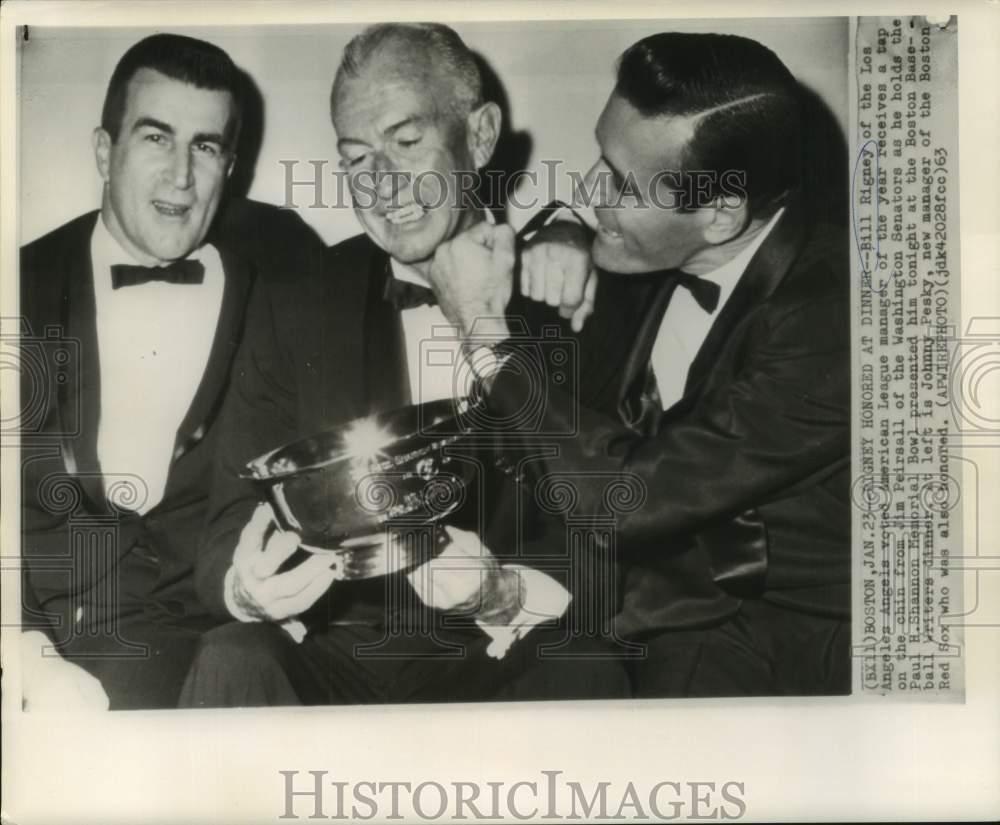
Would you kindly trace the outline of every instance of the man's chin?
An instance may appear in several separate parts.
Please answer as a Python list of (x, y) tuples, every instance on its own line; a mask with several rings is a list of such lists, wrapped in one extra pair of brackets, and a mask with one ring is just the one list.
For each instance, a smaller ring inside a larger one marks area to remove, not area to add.
[(591, 250), (591, 256), (596, 267), (603, 271), (613, 275), (645, 275), (668, 268), (668, 265), (652, 264), (640, 258), (635, 258), (626, 253), (621, 249), (610, 249), (598, 240), (594, 241)]
[(595, 243), (592, 249), (592, 256), (594, 264), (600, 269), (611, 274), (635, 274), (641, 270), (629, 265), (631, 262), (625, 257), (617, 255), (610, 251)]
[(434, 249), (414, 249), (396, 246), (390, 246), (387, 250), (390, 256), (397, 261), (408, 266), (416, 266), (424, 263), (428, 263), (433, 259), (434, 253)]
[(384, 247), (391, 257), (403, 264), (414, 266), (431, 261), (437, 248), (445, 239), (436, 237), (429, 238), (425, 237), (416, 237), (406, 238), (397, 236), (388, 238)]
[(175, 261), (181, 260), (186, 258), (200, 246), (200, 243), (184, 243), (182, 244), (164, 244), (150, 250), (151, 254), (158, 260), (166, 264)]

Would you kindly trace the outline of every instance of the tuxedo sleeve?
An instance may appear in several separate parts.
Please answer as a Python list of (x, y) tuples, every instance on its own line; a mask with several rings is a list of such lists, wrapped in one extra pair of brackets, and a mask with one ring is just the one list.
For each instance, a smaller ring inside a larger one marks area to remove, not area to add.
[(279, 346), (273, 307), (266, 281), (258, 281), (249, 303), (244, 337), (235, 361), (231, 385), (221, 414), (206, 525), (195, 569), (195, 581), (199, 597), (216, 615), (232, 619), (225, 605), (223, 586), (240, 534), (260, 499), (253, 483), (241, 477), (247, 462), (264, 452), (292, 439), (295, 434), (295, 399), (291, 375)]
[[(849, 324), (847, 301), (838, 298), (799, 303), (779, 311), (759, 310), (759, 317), (744, 320), (754, 326), (750, 346), (729, 381), (705, 388), (694, 408), (680, 417), (663, 416), (656, 434), (645, 438), (611, 417), (580, 406), (577, 400), (551, 383), (542, 386), (544, 403), (539, 404), (539, 376), (545, 376), (544, 364), (523, 368), (538, 353), (511, 338), (505, 345), (512, 355), (497, 375), (487, 395), (488, 409), (502, 421), (518, 420), (518, 410), (541, 407), (543, 420), (532, 425), (534, 431), (575, 434), (552, 439), (556, 454), (533, 462), (533, 482), (538, 486), (554, 480), (568, 481), (575, 491), (575, 517), (596, 516), (606, 512), (605, 483), (594, 484), (593, 478), (629, 474), (639, 481), (641, 505), (619, 517), (619, 532), (630, 548), (684, 546), (662, 540), (667, 535), (696, 533), (716, 522), (790, 493), (843, 463), (849, 453), (849, 347), (846, 334)], [(511, 447), (518, 443), (516, 433), (509, 435)]]

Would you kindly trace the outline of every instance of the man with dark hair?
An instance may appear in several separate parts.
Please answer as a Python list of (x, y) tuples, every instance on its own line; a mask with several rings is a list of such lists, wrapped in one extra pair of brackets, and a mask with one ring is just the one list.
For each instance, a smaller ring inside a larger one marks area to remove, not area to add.
[(769, 218), (800, 185), (802, 141), (797, 82), (780, 60), (757, 42), (733, 35), (664, 33), (642, 40), (627, 49), (619, 62), (615, 92), (643, 118), (672, 118), (675, 127), (690, 130), (680, 137), (682, 148), (677, 162), (660, 170), (667, 184), (673, 186), (679, 210), (688, 211), (727, 195), (744, 196), (753, 218)]
[[(645, 482), (645, 504), (618, 518), (618, 546), (627, 567), (623, 608), (617, 618), (617, 631), (648, 646), (633, 675), (640, 696), (846, 693), (850, 690), (849, 311), (847, 248), (844, 234), (829, 226), (808, 224), (798, 191), (798, 123), (794, 81), (777, 57), (757, 42), (732, 36), (664, 33), (646, 38), (624, 52), (616, 84), (595, 128), (601, 154), (587, 181), (599, 193), (592, 258), (607, 275), (600, 280), (594, 314), (584, 331), (580, 367), (592, 409), (582, 409), (555, 384), (540, 388), (522, 364), (535, 356), (512, 338), (495, 345), (496, 370), (484, 380), (488, 404), (497, 416), (508, 415), (544, 389), (546, 428), (558, 432), (560, 421), (579, 420), (580, 435), (533, 465), (536, 478), (576, 484), (575, 518), (602, 513), (602, 493), (587, 476), (629, 473)], [(430, 275), (444, 312), (468, 334), (478, 316), (488, 314), (510, 294), (513, 273), (497, 258), (489, 232), (461, 236), (439, 248)]]
[[(297, 551), (299, 535), (274, 529), (273, 513), (258, 504), (258, 490), (239, 474), (259, 454), (342, 422), (406, 405), (453, 397), (457, 384), (452, 370), (428, 370), (420, 360), (421, 346), (448, 324), (427, 284), (435, 249), (461, 231), (488, 225), (486, 215), (460, 183), (490, 160), (501, 127), (498, 106), (482, 99), (479, 74), (470, 52), (453, 30), (437, 24), (384, 24), (366, 29), (347, 46), (331, 95), (332, 118), (363, 234), (328, 249), (325, 275), (300, 279), (279, 293), (257, 292), (248, 313), (248, 331), (225, 416), (205, 544), (196, 569), (200, 593), (219, 615), (241, 620), (208, 633), (203, 639), (181, 699), (188, 706), (340, 703), (615, 696), (627, 694), (627, 678), (600, 641), (577, 643), (578, 659), (537, 660), (536, 642), (562, 642), (562, 631), (539, 628), (497, 660), (487, 653), (508, 631), (516, 637), (507, 620), (480, 629), (471, 619), (482, 616), (481, 582), (511, 581), (508, 618), (559, 619), (559, 588), (540, 571), (503, 565), (481, 546), (474, 532), (489, 534), (489, 548), (516, 557), (525, 548), (493, 538), (516, 523), (511, 501), (483, 494), (486, 519), (454, 533), (442, 557), (465, 568), (457, 571), (425, 565), (375, 581), (337, 581), (328, 556), (316, 554), (289, 570), (282, 566)], [(509, 227), (496, 227), (506, 253), (514, 261), (514, 236)], [(460, 364), (464, 358), (455, 340), (437, 347)], [(579, 295), (563, 315), (579, 311), (583, 290), (567, 291)], [(555, 594), (555, 601), (537, 601), (538, 593)], [(478, 458), (455, 449), (455, 454), (470, 463)], [(521, 301), (516, 312), (531, 312)]]
[[(207, 502), (209, 464), (216, 439), (216, 422), (242, 326), (255, 266), (238, 253), (239, 226), (206, 242), (233, 166), (240, 123), (240, 74), (226, 53), (210, 43), (172, 34), (156, 34), (130, 47), (115, 69), (93, 141), (97, 167), (104, 182), (101, 210), (82, 215), (23, 248), (21, 261), (22, 354), (52, 354), (52, 362), (22, 373), (22, 396), (40, 404), (34, 425), (22, 424), (22, 553), (24, 564), (24, 702), (27, 707), (173, 707), (199, 632), (213, 624), (195, 597), (191, 572)], [(302, 226), (296, 236), (307, 246), (310, 237)]]

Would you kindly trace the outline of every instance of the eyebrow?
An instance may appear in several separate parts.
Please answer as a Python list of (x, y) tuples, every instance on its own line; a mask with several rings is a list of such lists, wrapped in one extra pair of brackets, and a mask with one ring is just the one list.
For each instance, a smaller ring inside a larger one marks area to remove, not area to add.
[(210, 142), (215, 143), (222, 147), (226, 147), (226, 139), (222, 134), (215, 132), (207, 132), (203, 133), (196, 133), (193, 137), (191, 143), (205, 143)]
[(171, 135), (175, 134), (175, 130), (170, 125), (151, 117), (144, 116), (137, 119), (132, 128), (133, 132), (145, 127), (150, 127)]
[[(168, 124), (151, 117), (144, 116), (137, 119), (131, 131), (135, 132), (143, 128), (153, 128), (170, 135), (176, 135), (175, 130)], [(201, 132), (195, 134), (192, 138), (191, 143), (215, 143), (222, 147), (227, 146), (225, 136), (217, 132)]]
[[(418, 126), (426, 122), (427, 118), (419, 116), (411, 116), (403, 119), (388, 126), (382, 130), (383, 134), (390, 136), (407, 126), (413, 125)], [(338, 140), (337, 145), (339, 148), (345, 144), (369, 145), (366, 141), (356, 138), (345, 137)]]

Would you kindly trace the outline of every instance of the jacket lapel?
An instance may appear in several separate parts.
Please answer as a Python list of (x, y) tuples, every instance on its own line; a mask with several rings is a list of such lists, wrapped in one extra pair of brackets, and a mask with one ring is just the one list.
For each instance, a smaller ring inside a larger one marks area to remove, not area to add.
[(177, 431), (173, 456), (174, 462), (188, 452), (204, 438), (220, 407), (228, 381), (232, 360), (241, 338), (247, 300), (254, 273), (249, 263), (225, 248), (220, 248), (224, 277), (224, 290), (216, 330), (205, 371), (187, 413)]
[[(643, 297), (644, 312), (640, 315), (633, 345), (623, 366), (617, 400), (617, 408), (622, 421), (645, 432), (655, 431), (655, 422), (643, 421), (644, 413), (649, 414), (643, 407), (641, 397), (646, 381), (653, 346), (669, 302), (676, 288), (676, 280), (667, 273), (658, 273)], [(660, 413), (658, 406), (655, 412), (657, 419)]]
[(392, 275), (388, 256), (380, 252), (371, 256), (368, 279), (364, 326), (364, 353), (365, 375), (369, 414), (398, 408), (411, 402), (411, 397), (405, 338), (402, 326), (401, 313), (384, 299), (385, 288)]
[(768, 299), (786, 275), (801, 246), (803, 231), (800, 208), (792, 201), (770, 235), (756, 252), (725, 305), (720, 312), (690, 367), (685, 386), (685, 395), (676, 403), (686, 408), (698, 394), (701, 387), (728, 341), (733, 330), (753, 308)]
[(654, 316), (661, 317), (669, 296), (670, 282), (659, 273), (649, 276), (626, 276), (600, 272), (594, 314), (589, 318), (579, 339), (581, 403), (609, 415), (623, 415), (627, 412), (625, 400), (638, 374), (646, 367), (658, 324)]
[(106, 502), (97, 451), (101, 394), (94, 283), (90, 242), (99, 212), (94, 212), (82, 219), (79, 225), (79, 233), (67, 247), (61, 269), (62, 284), (53, 294), (58, 296), (58, 312), (54, 320), (70, 340), (77, 342), (77, 357), (68, 359), (66, 378), (57, 388), (57, 401), (63, 460), (68, 473), (76, 477), (81, 488), (97, 512), (103, 511)]

